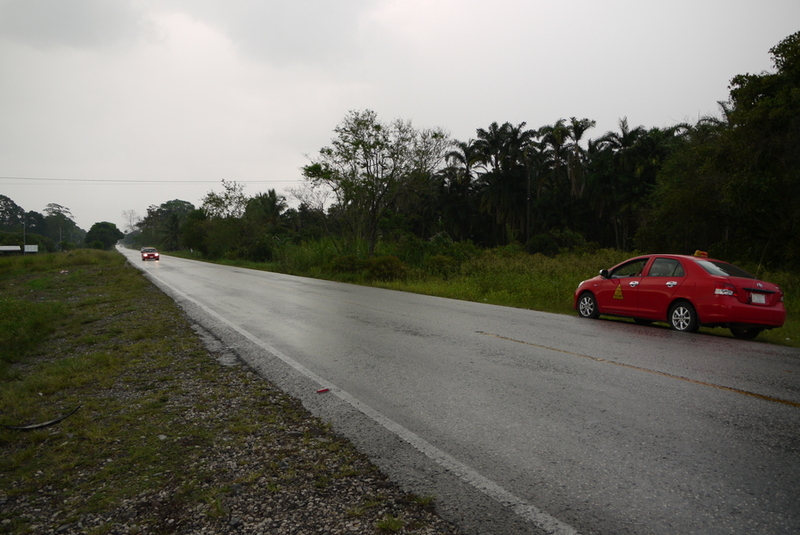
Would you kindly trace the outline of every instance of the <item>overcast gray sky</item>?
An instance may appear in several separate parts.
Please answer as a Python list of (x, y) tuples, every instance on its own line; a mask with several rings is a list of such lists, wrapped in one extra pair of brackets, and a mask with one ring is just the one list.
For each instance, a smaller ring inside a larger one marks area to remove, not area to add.
[(208, 191), (222, 191), (221, 179), (242, 183), (248, 196), (272, 189), (284, 194), (301, 182), (301, 167), (333, 138), (333, 130), (350, 110), (373, 109), (381, 120), (406, 119), (418, 128), (441, 127), (465, 142), (493, 122), (526, 122), (531, 129), (574, 116), (598, 121), (586, 135), (592, 139), (617, 128), (619, 119), (626, 116), (631, 126), (664, 127), (718, 112), (717, 102), (728, 98), (728, 83), (734, 75), (772, 70), (768, 49), (800, 29), (800, 3), (796, 0), (491, 0), (0, 0), (0, 191), (26, 210), (42, 211), (49, 202), (70, 208), (79, 226), (88, 230), (94, 222), (111, 221), (124, 231), (123, 211), (133, 210), (143, 217), (148, 207), (178, 198), (199, 205)]

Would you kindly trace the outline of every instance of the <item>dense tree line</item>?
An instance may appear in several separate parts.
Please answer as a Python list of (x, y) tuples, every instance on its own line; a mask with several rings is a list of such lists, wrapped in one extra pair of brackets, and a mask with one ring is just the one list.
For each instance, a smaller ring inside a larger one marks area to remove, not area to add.
[(200, 208), (178, 199), (150, 208), (128, 239), (139, 245), (155, 245), (168, 250), (189, 248), (211, 258), (239, 258), (260, 261), (270, 260), (286, 244), (327, 238), (342, 255), (372, 256), (381, 243), (469, 242), (484, 248), (519, 243), (531, 252), (551, 254), (564, 248), (593, 247), (687, 253), (700, 248), (730, 260), (758, 262), (800, 270), (800, 31), (789, 36), (770, 50), (775, 72), (738, 75), (731, 80), (729, 100), (720, 103), (720, 116), (662, 128), (633, 126), (621, 118), (617, 129), (590, 139), (594, 120), (574, 117), (536, 128), (507, 122), (477, 129), (473, 140), (453, 140), (443, 129), (416, 129), (409, 121), (382, 122), (372, 110), (351, 111), (335, 129), (333, 139), (303, 169), (304, 184), (290, 193), (300, 206), (290, 209), (286, 198), (273, 190), (248, 197), (239, 183), (222, 181), (222, 192), (208, 192)]
[(800, 36), (797, 32), (769, 50), (776, 72), (740, 75), (731, 80), (729, 101), (720, 103), (721, 116), (701, 118), (696, 124), (679, 124), (664, 128), (645, 128), (620, 120), (617, 129), (591, 139), (587, 134), (596, 125), (592, 119), (574, 117), (532, 129), (525, 124), (497, 123), (476, 130), (475, 139), (453, 141), (442, 129), (418, 130), (406, 121), (381, 122), (373, 111), (351, 111), (334, 131), (335, 137), (303, 168), (304, 186), (291, 192), (300, 202), (299, 209), (287, 209), (286, 198), (272, 191), (248, 199), (240, 185), (223, 181), (222, 193), (210, 192), (199, 209), (175, 211), (168, 204), (154, 207), (142, 223), (142, 233), (158, 231), (169, 247), (190, 247), (208, 255), (268, 260), (281, 244), (326, 236), (335, 241), (341, 254), (372, 255), (379, 242), (441, 238), (489, 247), (519, 242), (531, 252), (554, 253), (561, 248), (594, 246), (684, 253), (704, 248), (722, 257), (800, 268), (800, 175)]
[(0, 244), (7, 245), (38, 245), (40, 251), (52, 251), (68, 249), (83, 246), (87, 232), (78, 227), (69, 208), (53, 203), (47, 204), (43, 214), (35, 211), (26, 211), (7, 196), (0, 194)]
[(787, 38), (770, 50), (776, 73), (738, 75), (731, 80), (729, 101), (722, 104), (723, 118), (705, 120), (688, 130), (660, 173), (643, 225), (639, 244), (662, 248), (686, 248), (692, 243), (708, 244), (726, 255), (800, 268), (800, 126), (800, 31)]
[(96, 222), (88, 232), (78, 227), (69, 208), (53, 203), (46, 204), (43, 214), (33, 211), (26, 211), (7, 196), (0, 195), (0, 245), (37, 245), (40, 252), (53, 252), (73, 249), (79, 247), (87, 247), (101, 249), (109, 249), (125, 236), (112, 222)]

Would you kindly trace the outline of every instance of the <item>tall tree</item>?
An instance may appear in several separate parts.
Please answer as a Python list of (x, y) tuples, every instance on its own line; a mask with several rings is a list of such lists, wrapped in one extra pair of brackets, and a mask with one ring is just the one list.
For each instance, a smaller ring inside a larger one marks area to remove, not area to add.
[(722, 103), (723, 118), (714, 120), (704, 119), (683, 135), (684, 145), (671, 156), (659, 175), (656, 193), (658, 203), (648, 215), (647, 226), (640, 240), (661, 243), (674, 248), (703, 247), (728, 258), (775, 264), (800, 270), (800, 247), (796, 244), (800, 231), (800, 31), (786, 38), (770, 50), (776, 71), (772, 73), (738, 75), (731, 80), (729, 102)]
[(452, 150), (448, 151), (445, 155), (448, 167), (454, 170), (448, 185), (455, 185), (468, 186), (474, 181), (474, 174), (476, 170), (482, 168), (482, 155), (479, 146), (475, 140), (470, 139), (466, 142), (460, 141), (454, 141)]
[(25, 210), (19, 206), (11, 199), (4, 195), (0, 195), (0, 230), (13, 231), (19, 230), (24, 219), (25, 214)]
[(157, 246), (167, 250), (177, 250), (182, 247), (181, 234), (181, 228), (187, 217), (194, 209), (194, 205), (187, 201), (176, 199), (162, 203), (160, 206), (152, 205), (148, 208), (146, 217), (134, 224), (142, 233), (137, 239), (141, 245), (148, 245)]
[(266, 261), (271, 259), (280, 236), (287, 231), (282, 216), (288, 205), (284, 196), (278, 195), (274, 189), (270, 189), (267, 193), (261, 193), (249, 199), (246, 206), (243, 218), (243, 231), (245, 235), (242, 245), (242, 251), (251, 261)]
[(537, 135), (540, 139), (541, 154), (538, 168), (535, 174), (535, 196), (536, 216), (540, 232), (569, 227), (570, 190), (567, 163), (570, 131), (564, 119), (560, 119), (551, 125), (546, 125), (538, 129)]
[(123, 233), (119, 231), (115, 224), (108, 222), (98, 222), (93, 225), (86, 235), (86, 244), (93, 247), (97, 244), (103, 249), (110, 249), (116, 242), (124, 237)]
[(416, 130), (409, 121), (397, 120), (387, 124), (380, 121), (373, 110), (350, 112), (334, 131), (336, 135), (329, 146), (321, 149), (318, 156), (302, 169), (310, 189), (329, 189), (335, 197), (338, 211), (357, 242), (360, 238), (366, 240), (369, 256), (374, 254), (379, 234), (379, 223), (392, 207), (403, 190), (415, 188), (414, 181), (428, 177), (440, 167), (450, 138), (442, 129)]
[(527, 158), (535, 132), (524, 128), (526, 123), (521, 123), (515, 126), (508, 122), (500, 126), (495, 122), (490, 125), (488, 129), (478, 129), (476, 147), (482, 155), (482, 161), (488, 168), (480, 177), (481, 201), (481, 210), (494, 218), (496, 242), (502, 243), (520, 238), (527, 239), (528, 205), (528, 180), (530, 176)]
[(203, 199), (202, 207), (208, 214), (211, 218), (241, 218), (244, 213), (248, 199), (243, 193), (244, 185), (232, 181), (228, 181), (222, 180), (223, 191), (219, 193), (212, 191), (207, 194)]
[(484, 223), (480, 214), (477, 187), (477, 174), (485, 170), (479, 143), (471, 139), (466, 142), (460, 141), (455, 141), (450, 151), (446, 153), (446, 167), (440, 171), (441, 187), (442, 191), (440, 195), (442, 222), (442, 227), (453, 239), (458, 240), (474, 239)]
[(131, 209), (132, 210), (125, 210), (121, 213), (125, 222), (125, 232), (133, 232), (137, 230), (136, 225), (139, 219), (139, 217), (136, 211)]
[(281, 214), (287, 209), (288, 205), (286, 199), (283, 195), (278, 195), (274, 189), (270, 189), (267, 193), (261, 193), (249, 199), (247, 202), (244, 214), (245, 219), (256, 225), (265, 231), (270, 231), (278, 227), (281, 223)]
[(69, 208), (63, 206), (55, 203), (48, 203), (44, 210), (47, 227), (47, 236), (62, 247), (68, 243), (79, 245), (83, 242), (85, 234), (79, 229), (74, 221), (73, 216)]
[(570, 117), (570, 123), (567, 127), (570, 141), (566, 147), (567, 153), (567, 167), (571, 190), (571, 195), (575, 198), (580, 198), (583, 194), (585, 187), (585, 179), (587, 160), (587, 152), (581, 145), (581, 141), (585, 133), (596, 125), (596, 121), (584, 118), (579, 120), (574, 117)]
[(641, 126), (632, 129), (629, 125), (626, 117), (619, 120), (619, 132), (609, 131), (599, 140), (601, 151), (607, 152), (611, 157), (608, 161), (611, 165), (610, 173), (604, 175), (606, 180), (601, 191), (613, 225), (615, 242), (614, 246), (619, 249), (627, 249), (631, 247), (635, 231), (634, 220), (636, 216), (636, 209), (637, 203), (642, 203), (647, 192), (641, 187), (641, 183), (636, 172), (638, 162), (634, 148), (637, 142), (647, 131)]
[(729, 184), (726, 192), (730, 203), (736, 206), (741, 219), (736, 231), (736, 241), (752, 246), (754, 256), (766, 255), (800, 269), (800, 248), (797, 244), (797, 237), (800, 233), (800, 31), (789, 36), (769, 50), (776, 72), (756, 75), (740, 75), (732, 78), (730, 94), (731, 110), (729, 116), (731, 126), (722, 137), (729, 148), (729, 157), (725, 161)]

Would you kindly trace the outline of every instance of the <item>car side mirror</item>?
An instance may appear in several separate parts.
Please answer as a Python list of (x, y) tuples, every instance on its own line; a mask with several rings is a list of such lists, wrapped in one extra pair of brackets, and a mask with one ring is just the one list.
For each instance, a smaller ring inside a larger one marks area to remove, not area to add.
[(601, 269), (599, 273), (601, 277), (605, 279), (609, 278), (609, 274), (608, 270), (604, 269)]

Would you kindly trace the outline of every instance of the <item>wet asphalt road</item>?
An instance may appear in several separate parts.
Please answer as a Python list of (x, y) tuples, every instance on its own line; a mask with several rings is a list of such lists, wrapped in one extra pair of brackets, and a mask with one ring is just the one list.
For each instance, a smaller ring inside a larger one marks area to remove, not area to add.
[(242, 358), (348, 437), (391, 477), (420, 495), (435, 494), (441, 514), (471, 533), (626, 533), (685, 534), (800, 533), (800, 350), (706, 335), (692, 335), (608, 320), (591, 320), (437, 298), (194, 262), (165, 256), (160, 262), (141, 262), (138, 251), (121, 251), (187, 310), (190, 316), (238, 352)]

